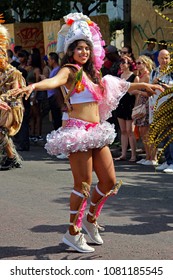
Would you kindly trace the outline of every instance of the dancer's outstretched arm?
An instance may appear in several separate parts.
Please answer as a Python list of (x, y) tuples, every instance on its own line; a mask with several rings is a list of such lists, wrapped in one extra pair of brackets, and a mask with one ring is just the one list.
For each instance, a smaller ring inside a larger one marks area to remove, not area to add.
[(140, 89), (144, 90), (150, 94), (151, 94), (151, 95), (156, 93), (155, 90), (161, 90), (159, 91), (164, 92), (165, 89), (160, 85), (158, 84), (152, 84), (146, 83), (142, 82), (144, 83), (130, 83), (130, 87), (128, 91), (131, 92), (135, 90), (142, 90)]

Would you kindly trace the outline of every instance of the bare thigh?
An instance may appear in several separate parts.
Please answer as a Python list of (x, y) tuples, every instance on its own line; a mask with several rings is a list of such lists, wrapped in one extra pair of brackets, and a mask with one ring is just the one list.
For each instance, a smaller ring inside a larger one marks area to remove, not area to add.
[(87, 182), (90, 186), (92, 182), (92, 171), (93, 167), (92, 162), (92, 150), (90, 150), (86, 152), (80, 152), (72, 153), (69, 157), (69, 159), (73, 176), (74, 181), (74, 185), (75, 189), (79, 191), (81, 190), (82, 182)]
[(99, 181), (99, 185), (104, 186), (105, 191), (108, 191), (115, 185), (116, 181), (116, 177), (114, 165), (111, 153), (109, 147), (106, 146), (100, 149), (94, 149), (93, 152), (93, 168), (97, 176)]
[(118, 118), (118, 120), (121, 132), (125, 132), (124, 133), (126, 132), (126, 121), (124, 119)]
[(132, 120), (126, 120), (126, 130), (128, 135), (131, 135), (133, 133), (134, 129), (133, 125)]

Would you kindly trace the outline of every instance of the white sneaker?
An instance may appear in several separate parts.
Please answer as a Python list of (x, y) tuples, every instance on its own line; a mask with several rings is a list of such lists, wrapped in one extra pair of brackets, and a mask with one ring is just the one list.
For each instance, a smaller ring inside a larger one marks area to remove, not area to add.
[(160, 165), (156, 167), (157, 172), (158, 171), (162, 171), (168, 167), (169, 165), (168, 166), (167, 162), (165, 162)]
[(146, 161), (141, 164), (143, 165), (154, 166), (158, 165), (158, 162), (154, 160), (144, 160)]
[(136, 162), (138, 164), (142, 164), (147, 160), (144, 159), (142, 159)]
[(83, 253), (90, 253), (95, 251), (95, 249), (91, 247), (88, 244), (87, 246), (86, 240), (84, 236), (84, 234), (80, 233), (76, 235), (71, 235), (68, 230), (63, 238), (63, 242), (67, 245), (73, 248), (77, 251)]
[(99, 245), (102, 245), (103, 243), (103, 241), (100, 235), (98, 230), (99, 226), (98, 226), (97, 222), (93, 223), (89, 223), (87, 220), (87, 216), (86, 214), (83, 218), (82, 223), (82, 228), (86, 231), (90, 238), (93, 242)]
[(67, 159), (68, 157), (64, 154), (63, 153), (58, 155), (57, 154), (57, 159)]
[(158, 161), (156, 160), (152, 160), (152, 165), (154, 166), (158, 166)]
[(173, 173), (173, 164), (170, 164), (170, 166), (169, 164), (167, 168), (163, 170), (163, 172), (168, 173)]

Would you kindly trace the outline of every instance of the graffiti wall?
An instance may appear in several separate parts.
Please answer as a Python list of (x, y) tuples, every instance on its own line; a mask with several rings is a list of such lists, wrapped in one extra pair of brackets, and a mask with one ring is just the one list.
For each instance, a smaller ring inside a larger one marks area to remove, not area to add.
[(44, 42), (45, 54), (49, 54), (51, 52), (55, 52), (56, 50), (57, 38), (57, 34), (61, 27), (61, 25), (60, 21), (51, 21), (47, 22), (43, 22), (43, 26)]
[(36, 47), (40, 49), (41, 54), (44, 54), (44, 43), (43, 32), (42, 23), (16, 23), (14, 24), (5, 24), (10, 34), (10, 46), (12, 50), (15, 44), (16, 45), (22, 45), (22, 47), (28, 51), (32, 50), (31, 49)]
[[(173, 43), (173, 23), (171, 23), (167, 21), (160, 16), (155, 12), (156, 6), (154, 8), (152, 5), (152, 1), (141, 0), (135, 1), (137, 0), (132, 0), (131, 3), (131, 20), (132, 24), (131, 35), (132, 48), (134, 53), (136, 57), (139, 55), (140, 51), (146, 48), (146, 42), (148, 38), (153, 37), (157, 39), (157, 41), (164, 40), (168, 43)], [(173, 19), (173, 13), (172, 9), (165, 9), (163, 13), (170, 18)], [(173, 50), (173, 47), (169, 46), (167, 50)]]
[(103, 39), (104, 40), (106, 44), (110, 44), (110, 34), (109, 21), (109, 17), (106, 15), (100, 15), (98, 16), (92, 16), (90, 17), (92, 21), (93, 20), (100, 28), (100, 29)]
[[(5, 24), (10, 34), (10, 47), (13, 51), (14, 45), (23, 45), (21, 46), (29, 52), (32, 48), (36, 47), (40, 49), (42, 55), (47, 54), (50, 52), (52, 52), (56, 51), (57, 38), (57, 34), (61, 27), (63, 23), (62, 19), (58, 21), (53, 21), (38, 23), (21, 23), (9, 24)], [(105, 40), (106, 44), (109, 44), (110, 40), (109, 27), (109, 20), (107, 15), (100, 15), (102, 16), (97, 16), (91, 17), (92, 20), (96, 22), (99, 26), (100, 27), (103, 38)]]

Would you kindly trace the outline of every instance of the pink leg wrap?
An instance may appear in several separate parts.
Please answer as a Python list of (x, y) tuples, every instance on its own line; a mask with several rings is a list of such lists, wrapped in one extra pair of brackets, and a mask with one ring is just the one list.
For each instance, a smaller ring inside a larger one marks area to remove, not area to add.
[(104, 204), (105, 204), (106, 200), (107, 200), (108, 196), (104, 196), (106, 197), (102, 198), (101, 202), (99, 203), (96, 211), (95, 212), (95, 219), (96, 217), (97, 219), (100, 214)]
[(70, 224), (76, 226), (79, 230), (81, 227), (82, 223), (82, 219), (84, 215), (84, 212), (86, 208), (87, 204), (87, 198), (89, 197), (89, 193), (90, 187), (87, 183), (83, 182), (82, 183), (82, 193), (78, 192), (74, 190), (73, 189), (73, 193), (82, 199), (79, 206), (77, 210), (72, 210), (71, 209), (70, 214), (74, 214), (75, 216), (73, 222)]
[(87, 200), (86, 198), (83, 202), (81, 209), (80, 209), (76, 223), (76, 226), (79, 228), (81, 228), (82, 224), (82, 219), (84, 215), (85, 210), (87, 206)]
[(99, 216), (104, 204), (105, 204), (105, 203), (109, 196), (112, 196), (117, 194), (120, 187), (122, 183), (122, 181), (119, 182), (119, 183), (115, 185), (113, 189), (108, 192), (107, 194), (103, 194), (98, 188), (98, 187), (97, 185), (95, 189), (100, 196), (101, 194), (101, 197), (95, 204), (91, 202), (91, 205), (94, 206), (94, 210), (93, 213), (89, 212), (89, 216), (90, 214), (93, 218), (94, 219), (98, 218), (98, 216)]

